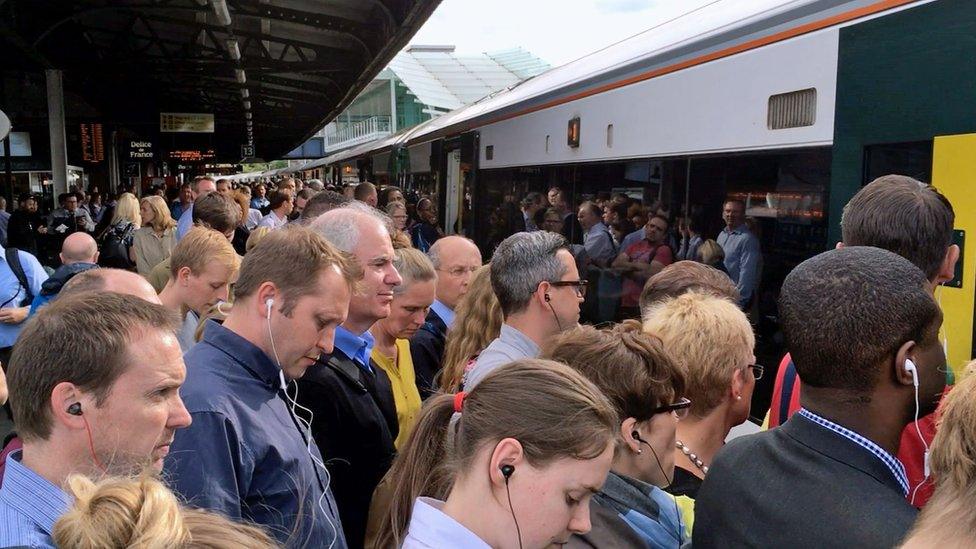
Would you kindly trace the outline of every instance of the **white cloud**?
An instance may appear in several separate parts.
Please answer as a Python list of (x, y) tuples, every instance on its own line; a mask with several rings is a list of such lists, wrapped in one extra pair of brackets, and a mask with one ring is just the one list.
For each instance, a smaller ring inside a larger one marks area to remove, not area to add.
[(652, 7), (656, 4), (654, 0), (597, 0), (596, 6), (609, 12), (628, 12), (641, 11)]

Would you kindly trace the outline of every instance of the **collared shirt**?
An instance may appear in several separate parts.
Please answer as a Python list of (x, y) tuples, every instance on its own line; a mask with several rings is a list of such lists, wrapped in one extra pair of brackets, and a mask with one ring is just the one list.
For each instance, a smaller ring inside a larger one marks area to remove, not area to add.
[[(0, 246), (0, 308), (19, 308), (21, 302), (26, 296), (25, 290), (21, 286), (16, 276), (6, 260), (5, 249)], [(40, 295), (43, 283), (48, 279), (48, 275), (39, 262), (34, 256), (27, 252), (19, 250), (18, 256), (32, 294), (36, 297)], [(0, 323), (0, 348), (12, 347), (25, 323), (16, 324)]]
[(178, 200), (171, 202), (170, 207), (171, 215), (174, 219), (179, 220), (184, 212), (192, 206), (192, 201), (184, 206), (184, 204)]
[(348, 356), (358, 365), (366, 370), (371, 372), (372, 368), (369, 364), (369, 360), (375, 341), (372, 335), (367, 331), (359, 335), (354, 334), (343, 326), (339, 326), (335, 332), (334, 346)]
[(474, 366), (466, 375), (464, 381), (464, 387), (466, 391), (470, 391), (486, 376), (500, 366), (522, 358), (537, 358), (541, 351), (538, 345), (526, 335), (512, 326), (502, 323), (499, 337), (492, 341), (479, 356)]
[(444, 501), (426, 497), (419, 497), (414, 504), (406, 536), (400, 549), (440, 549), (449, 547), (453, 549), (490, 549), (490, 546), (475, 534), (454, 519), (443, 512)]
[(646, 237), (645, 227), (641, 227), (641, 228), (625, 236), (620, 246), (620, 250), (626, 250), (633, 244), (640, 241), (645, 239)]
[(251, 199), (251, 208), (259, 210), (268, 206), (270, 203), (269, 199), (265, 197), (255, 197)]
[(22, 450), (18, 450), (8, 455), (2, 486), (0, 490), (0, 547), (54, 548), (51, 532), (56, 521), (71, 506), (72, 498), (62, 490), (21, 463)]
[(584, 235), (584, 247), (588, 256), (592, 261), (604, 264), (608, 263), (614, 259), (616, 255), (616, 251), (610, 231), (602, 222), (598, 222), (589, 229)]
[(904, 466), (897, 458), (872, 441), (855, 432), (822, 417), (802, 407), (797, 413), (816, 424), (845, 438), (863, 448), (884, 463), (902, 488), (904, 495), (908, 495), (908, 480)]
[(178, 220), (176, 237), (177, 241), (183, 238), (193, 225), (192, 215), (193, 207), (192, 202), (182, 213)]
[(317, 446), (286, 404), (280, 368), (260, 349), (237, 334), (214, 322), (208, 322), (201, 341), (184, 356), (188, 377), (180, 392), (193, 421), (189, 427), (178, 431), (164, 465), (163, 479), (191, 505), (215, 511), (235, 520), (245, 519), (267, 528), (274, 537), (292, 547), (327, 547), (335, 540), (334, 549), (344, 549), (346, 545), (336, 505), (327, 483), (328, 476), (320, 465), (323, 458)]
[(397, 421), (399, 428), (394, 444), (397, 449), (403, 448), (419, 417), (422, 403), (417, 384), (413, 362), (410, 349), (410, 341), (406, 339), (395, 339), (396, 357), (388, 357), (374, 347), (371, 353), (371, 357), (374, 363), (386, 373), (391, 384), (392, 394), (397, 414)]
[(430, 307), (444, 322), (448, 329), (451, 328), (455, 318), (455, 312), (447, 306), (438, 300), (435, 299)]
[(260, 223), (263, 217), (261, 213), (258, 209), (250, 208), (249, 209), (247, 218), (245, 222), (245, 226), (248, 230), (252, 230), (256, 228)]
[(288, 222), (287, 217), (285, 218), (278, 217), (278, 216), (273, 210), (265, 216), (260, 221), (257, 226), (260, 227), (268, 227), (274, 230), (279, 228), (283, 226)]
[(535, 223), (533, 216), (527, 212), (523, 211), (523, 217), (526, 229), (526, 232), (531, 232), (540, 230)]
[(188, 310), (177, 334), (177, 338), (183, 353), (188, 352), (196, 343), (196, 333), (200, 320), (199, 316), (193, 310)]
[(758, 284), (759, 266), (761, 259), (760, 244), (757, 237), (750, 232), (744, 223), (732, 230), (723, 229), (717, 237), (717, 242), (722, 248), (725, 255), (724, 265), (740, 293), (740, 306), (745, 306), (750, 302)]

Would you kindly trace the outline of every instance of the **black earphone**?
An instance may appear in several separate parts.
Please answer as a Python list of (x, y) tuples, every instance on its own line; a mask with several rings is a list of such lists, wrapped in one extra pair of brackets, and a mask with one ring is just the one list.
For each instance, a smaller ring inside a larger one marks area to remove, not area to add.
[(550, 302), (551, 300), (550, 296), (547, 292), (545, 295), (544, 293), (544, 299), (546, 302)]
[(514, 511), (509, 488), (509, 481), (515, 469), (513, 465), (508, 464), (499, 466), (499, 469), (505, 479), (506, 492), (511, 512), (516, 528), (519, 544), (519, 548), (522, 549), (522, 539), (519, 525)]
[(68, 407), (66, 411), (68, 414), (76, 416), (82, 416), (83, 414), (80, 402), (75, 402)]
[[(651, 451), (664, 478), (669, 483), (669, 487), (673, 482), (673, 477), (669, 479), (653, 447), (646, 441), (642, 438), (637, 430), (633, 430), (630, 435), (639, 443), (646, 445)], [(682, 538), (681, 533), (682, 529), (681, 520), (681, 512), (676, 499), (674, 497), (676, 516), (678, 523), (678, 540), (680, 544)]]

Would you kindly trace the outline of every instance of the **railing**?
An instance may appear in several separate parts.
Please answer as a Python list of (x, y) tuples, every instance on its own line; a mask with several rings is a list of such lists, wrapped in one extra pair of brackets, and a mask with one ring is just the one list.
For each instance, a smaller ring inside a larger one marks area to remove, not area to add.
[(325, 146), (326, 152), (332, 151), (367, 142), (391, 134), (391, 116), (374, 116), (361, 121), (347, 125), (341, 125), (333, 132), (325, 136), (326, 141)]

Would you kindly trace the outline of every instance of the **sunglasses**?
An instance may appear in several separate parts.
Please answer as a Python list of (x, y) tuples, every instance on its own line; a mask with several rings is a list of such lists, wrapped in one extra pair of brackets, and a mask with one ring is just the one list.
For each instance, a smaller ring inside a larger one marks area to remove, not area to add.
[(674, 413), (677, 418), (680, 419), (687, 417), (692, 403), (688, 398), (681, 398), (676, 402), (671, 404), (658, 407), (653, 410), (653, 415), (664, 413)]

